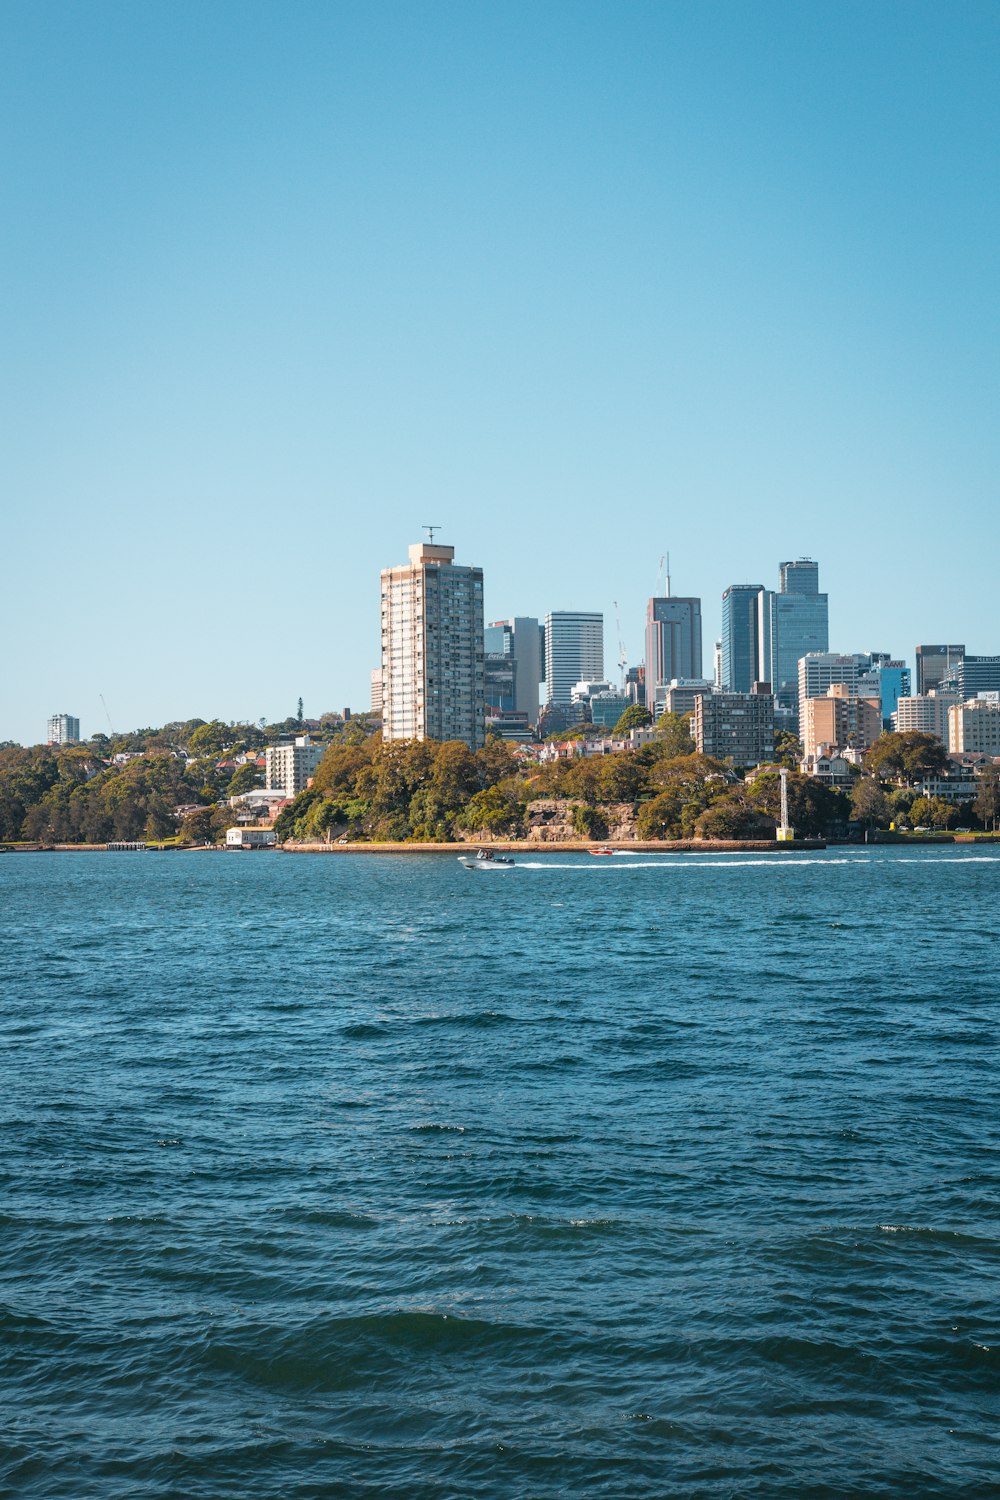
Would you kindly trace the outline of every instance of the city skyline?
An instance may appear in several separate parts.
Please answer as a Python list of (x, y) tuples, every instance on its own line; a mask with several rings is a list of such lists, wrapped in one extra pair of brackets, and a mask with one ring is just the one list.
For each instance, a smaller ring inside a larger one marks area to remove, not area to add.
[[(687, 595), (703, 599), (706, 656), (719, 625), (715, 601), (730, 581), (769, 580), (779, 557), (819, 556), (832, 603), (829, 640), (843, 650), (957, 640), (990, 651), (1000, 438), (994, 414), (1000, 355), (993, 245), (997, 242), (1000, 41), (992, 5), (719, 6), (549, 7), (307, 7), (288, 14), (221, 3), (200, 12), (165, 6), (43, 9), (13, 0), (4, 17), (8, 61), (5, 432), (0, 481), (8, 506), (0, 738), (35, 741), (58, 704), (106, 729), (102, 693), (116, 727), (190, 715), (279, 716), (301, 695), (313, 707), (366, 703), (379, 642), (368, 593), (390, 537), (413, 537), (430, 521), (487, 568), (487, 617), (580, 608), (620, 613), (629, 661), (641, 660), (645, 609), (668, 551)], [(266, 625), (276, 595), (308, 599), (291, 663), (285, 637)]]

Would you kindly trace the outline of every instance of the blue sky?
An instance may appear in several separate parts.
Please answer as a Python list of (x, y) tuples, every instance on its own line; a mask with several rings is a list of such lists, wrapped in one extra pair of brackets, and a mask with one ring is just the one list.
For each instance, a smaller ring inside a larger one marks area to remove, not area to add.
[(630, 659), (639, 660), (645, 601), (669, 550), (675, 592), (702, 595), (707, 644), (718, 631), (721, 590), (730, 582), (774, 583), (782, 557), (815, 555), (831, 600), (831, 646), (912, 654), (916, 641), (965, 641), (971, 650), (1000, 652), (997, 602), (1000, 174), (1000, 9), (994, 4), (499, 4), (9, 3), (0, 18), (0, 146), (6, 222), (0, 244), (4, 531), (0, 738), (39, 741), (51, 711), (77, 713), (85, 734), (104, 727), (102, 692), (118, 729), (195, 715), (250, 718), (364, 705), (378, 652), (378, 569), (402, 561), (426, 521), (485, 573), (488, 618), (566, 608), (604, 609), (608, 665), (615, 659), (614, 599)]

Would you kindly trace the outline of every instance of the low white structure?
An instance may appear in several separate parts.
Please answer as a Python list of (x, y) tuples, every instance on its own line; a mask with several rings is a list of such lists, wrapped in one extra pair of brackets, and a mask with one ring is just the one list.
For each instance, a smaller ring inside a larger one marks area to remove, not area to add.
[(226, 849), (254, 849), (275, 847), (277, 840), (276, 835), (273, 830), (252, 828), (232, 827), (226, 830)]

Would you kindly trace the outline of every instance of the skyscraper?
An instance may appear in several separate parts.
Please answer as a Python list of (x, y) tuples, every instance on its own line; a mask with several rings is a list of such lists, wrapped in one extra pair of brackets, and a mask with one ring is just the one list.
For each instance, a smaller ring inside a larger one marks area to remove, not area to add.
[(645, 646), (646, 684), (646, 704), (655, 718), (662, 710), (666, 689), (673, 679), (702, 679), (702, 631), (700, 598), (668, 596), (648, 599)]
[(513, 617), (487, 626), (485, 634), (487, 652), (512, 657), (515, 665), (514, 702), (512, 706), (518, 713), (527, 713), (529, 723), (534, 725), (538, 719), (540, 683), (545, 677), (543, 633), (537, 619), (532, 617)]
[(419, 542), (409, 548), (409, 564), (381, 571), (383, 734), (385, 740), (425, 739), (462, 740), (475, 750), (485, 743), (483, 611), (483, 569), (453, 564), (454, 547)]
[(798, 717), (798, 662), (808, 653), (829, 651), (828, 596), (818, 591), (818, 563), (806, 558), (780, 564), (780, 592), (762, 590), (758, 597), (758, 679), (771, 682), (777, 707), (791, 717)]
[(722, 691), (748, 693), (758, 678), (758, 597), (764, 589), (760, 584), (733, 584), (725, 590), (722, 597), (721, 685)]
[(61, 745), (79, 742), (80, 736), (79, 718), (66, 714), (57, 714), (49, 717), (47, 729), (47, 744), (52, 745)]
[(550, 705), (567, 706), (571, 705), (573, 688), (580, 680), (601, 680), (604, 676), (603, 633), (603, 614), (592, 612), (557, 611), (548, 613), (545, 622), (545, 676), (547, 691), (547, 701)]
[(961, 644), (917, 644), (916, 649), (916, 692), (918, 696), (924, 696), (932, 689), (938, 687), (943, 679), (965, 656), (965, 646)]

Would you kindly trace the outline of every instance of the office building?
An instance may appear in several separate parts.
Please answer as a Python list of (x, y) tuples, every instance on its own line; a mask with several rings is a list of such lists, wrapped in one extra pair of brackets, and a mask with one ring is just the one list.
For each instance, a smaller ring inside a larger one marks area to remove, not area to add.
[(454, 564), (454, 547), (419, 542), (409, 548), (409, 564), (381, 571), (382, 672), (383, 676), (383, 736), (386, 741), (420, 739), (461, 740), (476, 750), (485, 743), (485, 683), (482, 568)]
[(800, 735), (804, 759), (815, 757), (823, 751), (852, 749), (860, 752), (869, 748), (882, 732), (881, 705), (877, 697), (861, 698), (847, 684), (834, 682), (825, 695), (806, 698), (800, 706)]
[(700, 679), (674, 679), (668, 684), (664, 697), (664, 711), (675, 714), (688, 714), (693, 712), (696, 698), (712, 693), (714, 689), (711, 681)]
[(759, 643), (758, 638), (758, 597), (764, 590), (761, 584), (733, 584), (725, 590), (722, 597), (722, 624), (720, 678), (719, 685), (724, 691), (749, 692), (758, 676)]
[(1000, 692), (990, 691), (964, 702), (951, 705), (948, 712), (948, 747), (950, 755), (976, 753), (1000, 758)]
[(700, 598), (668, 596), (649, 598), (647, 608), (645, 656), (646, 705), (655, 718), (664, 710), (666, 687), (675, 679), (702, 679), (702, 627)]
[(880, 701), (883, 727), (887, 731), (892, 728), (892, 717), (901, 698), (908, 698), (911, 693), (911, 676), (909, 666), (901, 661), (891, 659), (888, 653), (869, 653), (870, 664), (859, 672), (856, 688), (861, 697), (878, 696)]
[(692, 727), (693, 738), (698, 752), (722, 760), (730, 760), (734, 766), (743, 769), (769, 762), (774, 756), (774, 700), (766, 684), (758, 684), (750, 693), (725, 692), (701, 695), (695, 698)]
[[(516, 704), (517, 661), (512, 655), (491, 651), (488, 647), (484, 659), (485, 701), (487, 716), (517, 712)], [(486, 629), (485, 636), (490, 637), (490, 630)]]
[(916, 648), (916, 696), (922, 697), (940, 685), (942, 680), (965, 655), (965, 646), (961, 644), (918, 644)]
[(777, 708), (781, 709), (787, 722), (794, 723), (798, 714), (798, 662), (809, 653), (828, 652), (828, 596), (818, 590), (818, 564), (809, 558), (780, 564), (780, 592), (762, 590), (758, 596), (758, 680), (768, 680), (773, 686)]
[(547, 614), (545, 622), (545, 677), (548, 705), (568, 708), (572, 701), (573, 688), (580, 680), (599, 680), (604, 678), (603, 614), (594, 612), (557, 611)]
[(545, 660), (544, 631), (535, 617), (513, 617), (487, 626), (483, 636), (487, 654), (501, 654), (509, 657), (515, 662), (515, 711), (528, 715), (528, 722), (533, 725), (537, 722), (539, 707), (540, 685), (545, 679)]
[(948, 723), (948, 710), (954, 704), (960, 701), (955, 694), (935, 690), (927, 694), (909, 697), (900, 697), (892, 717), (892, 727), (896, 732), (909, 733), (915, 732), (931, 734), (947, 745), (949, 736)]
[(57, 714), (49, 717), (47, 729), (47, 744), (53, 746), (78, 743), (80, 739), (80, 726), (79, 719), (69, 714)]
[(270, 746), (265, 750), (265, 789), (271, 792), (281, 792), (286, 798), (293, 798), (306, 789), (309, 779), (314, 775), (325, 752), (325, 745), (311, 743), (308, 736), (299, 736), (292, 741)]
[(836, 683), (848, 686), (852, 692), (856, 690), (859, 676), (868, 659), (855, 654), (828, 652), (809, 652), (798, 662), (798, 698), (800, 707), (807, 698), (825, 696), (830, 686)]
[(956, 693), (963, 703), (984, 693), (1000, 692), (1000, 656), (970, 655), (966, 654), (951, 667), (942, 678), (940, 685), (942, 690)]
[(383, 701), (382, 673), (381, 668), (371, 670), (370, 707), (370, 711), (373, 716), (381, 717)]

